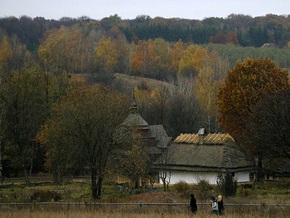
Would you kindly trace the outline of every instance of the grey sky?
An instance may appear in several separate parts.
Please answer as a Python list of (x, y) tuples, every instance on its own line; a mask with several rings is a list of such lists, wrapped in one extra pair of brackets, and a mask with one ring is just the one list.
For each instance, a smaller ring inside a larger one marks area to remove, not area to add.
[(263, 16), (267, 14), (288, 15), (290, 14), (290, 0), (0, 0), (0, 17), (12, 16), (19, 17), (23, 15), (26, 15), (33, 18), (36, 17), (43, 17), (47, 19), (54, 19), (58, 20), (62, 17), (68, 17), (77, 18), (81, 16), (87, 16), (93, 19), (99, 20), (110, 15), (118, 14), (123, 19), (133, 19), (140, 15), (148, 15), (152, 18), (157, 16), (165, 18), (175, 18), (197, 19), (201, 20), (207, 17), (226, 17), (231, 14), (240, 14), (249, 15), (253, 17), (259, 16)]

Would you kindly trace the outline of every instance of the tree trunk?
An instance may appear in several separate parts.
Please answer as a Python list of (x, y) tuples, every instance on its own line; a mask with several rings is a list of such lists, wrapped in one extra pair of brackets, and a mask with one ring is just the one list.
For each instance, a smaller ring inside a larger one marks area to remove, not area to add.
[(53, 183), (56, 184), (61, 184), (63, 181), (63, 177), (62, 168), (58, 166), (55, 166), (55, 163), (52, 168)]
[(163, 185), (163, 189), (165, 193), (167, 189), (166, 187), (166, 183), (165, 179), (162, 179)]
[(169, 183), (166, 183), (166, 191), (169, 191)]
[(135, 189), (138, 189), (139, 187), (139, 181), (137, 180), (135, 180)]
[(31, 158), (30, 161), (30, 165), (29, 176), (33, 175), (32, 174), (33, 168), (33, 158)]
[(97, 187), (97, 199), (100, 199), (101, 194), (102, 190), (102, 185), (103, 179), (101, 176), (98, 178)]
[(262, 179), (262, 166), (263, 168), (262, 161), (262, 157), (260, 156), (258, 156), (257, 171), (257, 181), (261, 181)]
[(25, 179), (25, 183), (27, 186), (30, 185), (29, 176), (29, 174), (26, 168), (24, 166), (24, 173)]
[(96, 169), (92, 169), (91, 172), (91, 185), (92, 195), (93, 199), (97, 199), (98, 197), (98, 189), (96, 181), (97, 173), (96, 174)]

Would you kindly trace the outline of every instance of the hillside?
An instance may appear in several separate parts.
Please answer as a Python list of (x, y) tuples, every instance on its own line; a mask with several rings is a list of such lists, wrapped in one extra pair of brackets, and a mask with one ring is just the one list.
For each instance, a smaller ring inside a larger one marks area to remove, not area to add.
[[(112, 80), (111, 85), (117, 89), (129, 94), (131, 93), (134, 87), (138, 86), (141, 88), (150, 88), (148, 89), (153, 90), (157, 87), (166, 86), (164, 87), (170, 88), (174, 88), (174, 85), (164, 81), (148, 78), (140, 76), (135, 76), (124, 74), (119, 73), (115, 73)], [(91, 83), (95, 83), (94, 79), (93, 79), (92, 75), (85, 74), (80, 74), (78, 75), (83, 75), (87, 81), (87, 82)]]
[(124, 74), (122, 74), (116, 73), (118, 74), (114, 74), (114, 82), (113, 80), (114, 85), (121, 86), (127, 90), (125, 91), (131, 91), (134, 87), (139, 86), (146, 84), (151, 90), (155, 89), (157, 87), (164, 86), (169, 88), (174, 86), (166, 82), (154, 79), (138, 76), (132, 76)]

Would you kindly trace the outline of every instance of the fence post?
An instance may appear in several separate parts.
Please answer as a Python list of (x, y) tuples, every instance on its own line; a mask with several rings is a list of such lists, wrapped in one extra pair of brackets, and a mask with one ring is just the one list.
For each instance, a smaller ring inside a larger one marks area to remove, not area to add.
[(35, 202), (31, 203), (30, 208), (30, 212), (33, 213), (35, 209), (35, 203), (33, 203)]

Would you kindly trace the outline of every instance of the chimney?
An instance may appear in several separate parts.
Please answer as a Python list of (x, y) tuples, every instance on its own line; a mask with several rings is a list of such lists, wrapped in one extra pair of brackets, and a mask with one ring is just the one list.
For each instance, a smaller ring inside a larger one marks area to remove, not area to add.
[(206, 131), (205, 128), (200, 128), (198, 132), (199, 140), (198, 145), (203, 145), (205, 136), (206, 135)]

